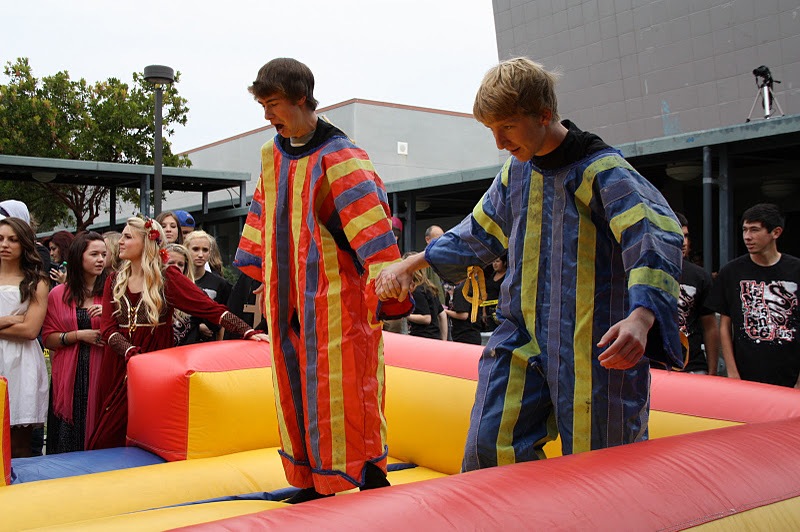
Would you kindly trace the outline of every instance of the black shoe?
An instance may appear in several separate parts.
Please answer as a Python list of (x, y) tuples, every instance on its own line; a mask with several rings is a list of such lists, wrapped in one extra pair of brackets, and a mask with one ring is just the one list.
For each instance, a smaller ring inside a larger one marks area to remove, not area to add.
[(282, 502), (290, 504), (296, 504), (310, 501), (333, 496), (333, 494), (327, 495), (323, 495), (318, 492), (313, 488), (302, 488), (297, 493)]
[(391, 485), (387, 478), (385, 473), (377, 466), (369, 461), (365, 467), (365, 480), (364, 485), (360, 487), (361, 491), (386, 487)]

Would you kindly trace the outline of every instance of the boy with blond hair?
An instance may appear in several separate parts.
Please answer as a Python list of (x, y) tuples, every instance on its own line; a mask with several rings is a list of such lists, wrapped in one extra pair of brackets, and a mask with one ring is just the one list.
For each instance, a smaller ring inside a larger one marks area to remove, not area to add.
[(682, 230), (662, 195), (612, 148), (595, 135), (582, 131), (569, 121), (559, 122), (555, 89), (556, 76), (527, 58), (505, 61), (487, 72), (474, 103), (474, 116), (492, 131), (498, 147), (512, 154), (470, 216), (419, 253), (384, 269), (378, 281), (379, 296), (402, 298), (406, 294), (411, 272), (430, 264), (447, 282), (460, 282), (472, 266), (484, 267), (507, 252), (508, 266), (497, 309), (499, 323), (481, 357), (477, 390), (462, 467), (467, 470), (543, 458), (542, 446), (560, 433), (564, 455), (647, 439), (650, 381), (648, 355), (679, 367), (683, 360), (677, 325), (678, 278), (681, 271)]

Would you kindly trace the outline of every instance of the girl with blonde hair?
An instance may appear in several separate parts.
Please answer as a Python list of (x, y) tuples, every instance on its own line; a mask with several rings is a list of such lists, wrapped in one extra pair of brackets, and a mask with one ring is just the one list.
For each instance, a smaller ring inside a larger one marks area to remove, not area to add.
[[(190, 256), (190, 268), (193, 272), (195, 284), (199, 287), (212, 299), (221, 304), (227, 304), (232, 288), (226, 279), (213, 271), (209, 271), (210, 262), (217, 248), (214, 237), (202, 230), (195, 230), (185, 236), (184, 242)], [(193, 332), (186, 339), (184, 343), (196, 343), (221, 339), (222, 335), (219, 327), (205, 320), (200, 320), (196, 315), (192, 320), (192, 326)]]
[(119, 254), (123, 264), (118, 271), (107, 279), (103, 295), (103, 307), (101, 323), (102, 336), (106, 346), (101, 369), (102, 379), (100, 394), (103, 399), (104, 408), (87, 447), (93, 449), (124, 446), (127, 422), (126, 363), (130, 357), (174, 346), (173, 317), (176, 309), (187, 312), (221, 326), (241, 337), (259, 341), (266, 340), (267, 336), (254, 330), (225, 307), (212, 301), (176, 268), (168, 266), (169, 254), (165, 246), (166, 240), (163, 230), (158, 222), (149, 218), (133, 217), (128, 219), (119, 244)]

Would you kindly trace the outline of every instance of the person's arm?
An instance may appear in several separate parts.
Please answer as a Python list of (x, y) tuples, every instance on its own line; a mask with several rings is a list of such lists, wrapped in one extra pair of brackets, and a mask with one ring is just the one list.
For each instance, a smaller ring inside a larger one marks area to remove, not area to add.
[(24, 313), (19, 315), (14, 315), (0, 316), (0, 330), (4, 329), (12, 325), (17, 324), (23, 323), (25, 318)]
[(408, 321), (417, 325), (429, 325), (432, 320), (430, 314), (420, 314), (411, 312), (407, 317)]
[(165, 287), (168, 301), (172, 306), (189, 314), (196, 318), (204, 319), (221, 326), (232, 333), (245, 339), (264, 340), (268, 339), (266, 335), (254, 329), (222, 305), (214, 301), (200, 288), (174, 268), (168, 268), (164, 270), (165, 280)]
[(726, 364), (727, 374), (729, 378), (737, 379), (741, 378), (734, 358), (734, 354), (732, 332), (732, 325), (731, 318), (721, 313), (720, 317), (719, 330), (720, 342), (723, 358)]
[(414, 271), (431, 266), (442, 280), (456, 284), (465, 278), (470, 266), (490, 264), (493, 260), (507, 252), (512, 213), (509, 208), (508, 187), (511, 173), (517, 172), (523, 169), (521, 164), (514, 162), (514, 158), (510, 157), (496, 177), (489, 188), (473, 209), (471, 214), (467, 216), (456, 226), (428, 245), (423, 253), (409, 256), (401, 264), (386, 268), (380, 282), (376, 287), (379, 297), (396, 297), (401, 300), (405, 298), (410, 282), (410, 277)]
[(113, 299), (113, 289), (116, 278), (116, 275), (110, 275), (106, 280), (104, 288), (102, 303), (101, 324), (101, 338), (118, 356), (128, 358), (139, 353), (142, 348), (131, 343), (128, 338), (123, 332), (115, 315), (116, 306)]
[(75, 329), (77, 330), (63, 331), (60, 333), (50, 333), (44, 340), (44, 344), (47, 349), (55, 350), (81, 342), (92, 345), (102, 345), (102, 337), (99, 329)]
[(396, 299), (403, 302), (407, 297), (409, 291), (413, 273), (429, 266), (425, 259), (425, 253), (421, 252), (409, 256), (401, 261), (388, 265), (381, 270), (376, 279), (375, 286), (375, 290), (377, 295), (381, 300)]
[(47, 308), (47, 300), (49, 288), (47, 281), (42, 279), (37, 284), (35, 294), (35, 298), (31, 298), (28, 308), (21, 323), (14, 323), (0, 330), (0, 338), (13, 341), (34, 340), (37, 338), (42, 328)]
[(470, 312), (458, 312), (452, 309), (445, 309), (446, 315), (452, 319), (464, 321), (470, 318)]
[(720, 344), (720, 332), (717, 320), (714, 314), (709, 314), (700, 317), (700, 322), (703, 328), (704, 343), (706, 352), (708, 371), (708, 375), (717, 375)]
[(625, 161), (616, 155), (610, 154), (592, 164), (598, 169), (593, 183), (586, 178), (576, 194), (576, 200), (587, 209), (592, 209), (592, 202), (599, 196), (609, 229), (620, 246), (624, 267), (627, 274), (628, 317), (610, 327), (599, 342), (598, 347), (610, 346), (600, 359), (606, 368), (627, 369), (639, 361), (644, 354), (671, 367), (683, 367), (684, 357), (678, 326), (678, 313), (679, 279), (681, 274), (683, 233), (676, 217), (660, 193)]
[(448, 341), (448, 322), (447, 315), (443, 308), (438, 316), (440, 332), (440, 337), (442, 341)]
[(235, 254), (233, 265), (245, 275), (259, 282), (265, 282), (262, 269), (263, 245), (265, 222), (262, 218), (264, 210), (263, 185), (262, 177), (260, 176), (253, 195), (239, 244)]

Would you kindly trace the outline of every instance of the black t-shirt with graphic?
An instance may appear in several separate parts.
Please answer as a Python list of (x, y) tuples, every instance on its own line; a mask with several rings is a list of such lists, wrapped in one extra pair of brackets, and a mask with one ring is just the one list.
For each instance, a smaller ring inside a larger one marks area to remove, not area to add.
[(711, 291), (712, 283), (711, 276), (702, 268), (695, 264), (684, 260), (680, 283), (680, 296), (678, 300), (679, 328), (689, 339), (689, 360), (683, 371), (702, 371), (708, 369), (706, 356), (702, 348), (703, 338), (703, 328), (699, 318), (713, 313), (713, 311), (707, 308), (706, 303)]
[(438, 314), (444, 310), (438, 298), (428, 290), (424, 289), (422, 286), (418, 286), (413, 292), (415, 307), (412, 313), (414, 314), (431, 315), (431, 323), (426, 325), (420, 324), (415, 324), (408, 320), (409, 331), (409, 335), (437, 339), (441, 339)]
[(798, 306), (798, 285), (800, 281), (800, 259), (784, 254), (775, 265), (768, 267), (757, 266), (747, 254), (734, 260), (721, 269), (712, 289), (707, 307), (731, 318), (735, 360), (741, 379), (793, 387), (800, 373), (800, 343), (797, 336), (800, 319)]

